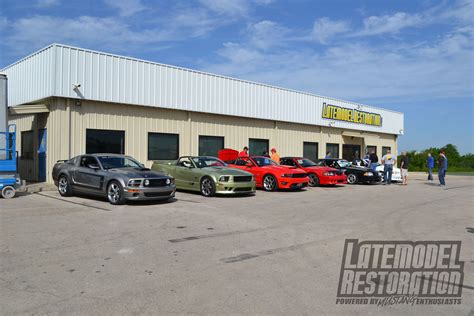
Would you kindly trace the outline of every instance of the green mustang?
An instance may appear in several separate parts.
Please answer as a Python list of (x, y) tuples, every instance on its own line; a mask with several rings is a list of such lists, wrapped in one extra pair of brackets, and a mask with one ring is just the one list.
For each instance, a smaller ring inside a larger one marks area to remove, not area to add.
[(184, 156), (175, 161), (153, 161), (152, 170), (160, 171), (175, 178), (175, 182), (177, 189), (200, 191), (203, 196), (209, 197), (218, 194), (254, 194), (256, 189), (255, 180), (252, 174), (245, 171), (227, 167), (226, 163), (214, 157), (198, 156)]

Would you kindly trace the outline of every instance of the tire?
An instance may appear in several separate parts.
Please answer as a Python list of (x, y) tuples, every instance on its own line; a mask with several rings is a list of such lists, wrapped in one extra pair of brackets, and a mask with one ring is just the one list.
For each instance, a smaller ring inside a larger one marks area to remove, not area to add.
[(216, 187), (215, 183), (213, 179), (207, 176), (206, 176), (202, 178), (200, 184), (200, 191), (203, 196), (207, 197), (211, 197), (215, 195), (216, 193)]
[(353, 184), (357, 183), (358, 180), (356, 175), (352, 173), (351, 173), (347, 175), (347, 183), (349, 184)]
[(316, 174), (312, 173), (311, 173), (308, 175), (309, 179), (309, 185), (310, 187), (314, 187), (319, 186), (320, 182), (319, 183), (319, 178)]
[(2, 197), (6, 199), (10, 199), (14, 197), (16, 192), (14, 188), (11, 186), (6, 186), (2, 189), (1, 193)]
[(264, 190), (268, 192), (275, 191), (278, 189), (278, 184), (276, 178), (272, 175), (265, 175), (262, 182), (262, 186)]
[(125, 203), (126, 201), (124, 194), (124, 191), (122, 186), (119, 182), (114, 180), (109, 183), (107, 187), (107, 197), (109, 202), (114, 205), (120, 205)]
[(60, 175), (58, 181), (58, 191), (61, 196), (66, 197), (72, 196), (72, 189), (69, 181), (66, 175)]

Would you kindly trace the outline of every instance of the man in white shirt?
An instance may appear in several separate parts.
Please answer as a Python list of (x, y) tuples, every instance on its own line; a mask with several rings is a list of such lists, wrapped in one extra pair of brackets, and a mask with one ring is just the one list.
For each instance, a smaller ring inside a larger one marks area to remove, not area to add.
[(384, 166), (384, 184), (386, 184), (390, 185), (392, 176), (393, 166), (395, 165), (396, 161), (396, 157), (392, 155), (390, 150), (387, 150), (387, 153), (382, 157), (381, 161)]

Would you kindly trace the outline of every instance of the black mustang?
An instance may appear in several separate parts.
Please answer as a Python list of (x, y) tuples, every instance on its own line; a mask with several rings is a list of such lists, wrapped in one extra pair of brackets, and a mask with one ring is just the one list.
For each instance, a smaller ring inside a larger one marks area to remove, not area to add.
[(347, 160), (334, 158), (327, 158), (319, 160), (318, 165), (322, 166), (326, 166), (344, 170), (347, 177), (347, 183), (351, 184), (360, 183), (376, 183), (381, 181), (381, 178), (378, 172), (374, 172), (371, 170), (365, 167), (356, 166)]

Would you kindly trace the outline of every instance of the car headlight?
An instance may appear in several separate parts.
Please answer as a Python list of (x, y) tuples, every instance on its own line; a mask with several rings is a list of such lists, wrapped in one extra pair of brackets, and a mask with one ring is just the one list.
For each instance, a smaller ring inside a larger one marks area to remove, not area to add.
[(230, 176), (220, 176), (219, 181), (220, 182), (229, 182), (230, 178)]
[(365, 171), (364, 176), (373, 176), (373, 173), (371, 172), (366, 172)]
[(141, 184), (142, 180), (136, 179), (131, 179), (133, 180), (129, 180), (128, 185), (130, 187), (139, 187)]
[(323, 175), (326, 176), (334, 176), (337, 175), (333, 172), (324, 172)]

